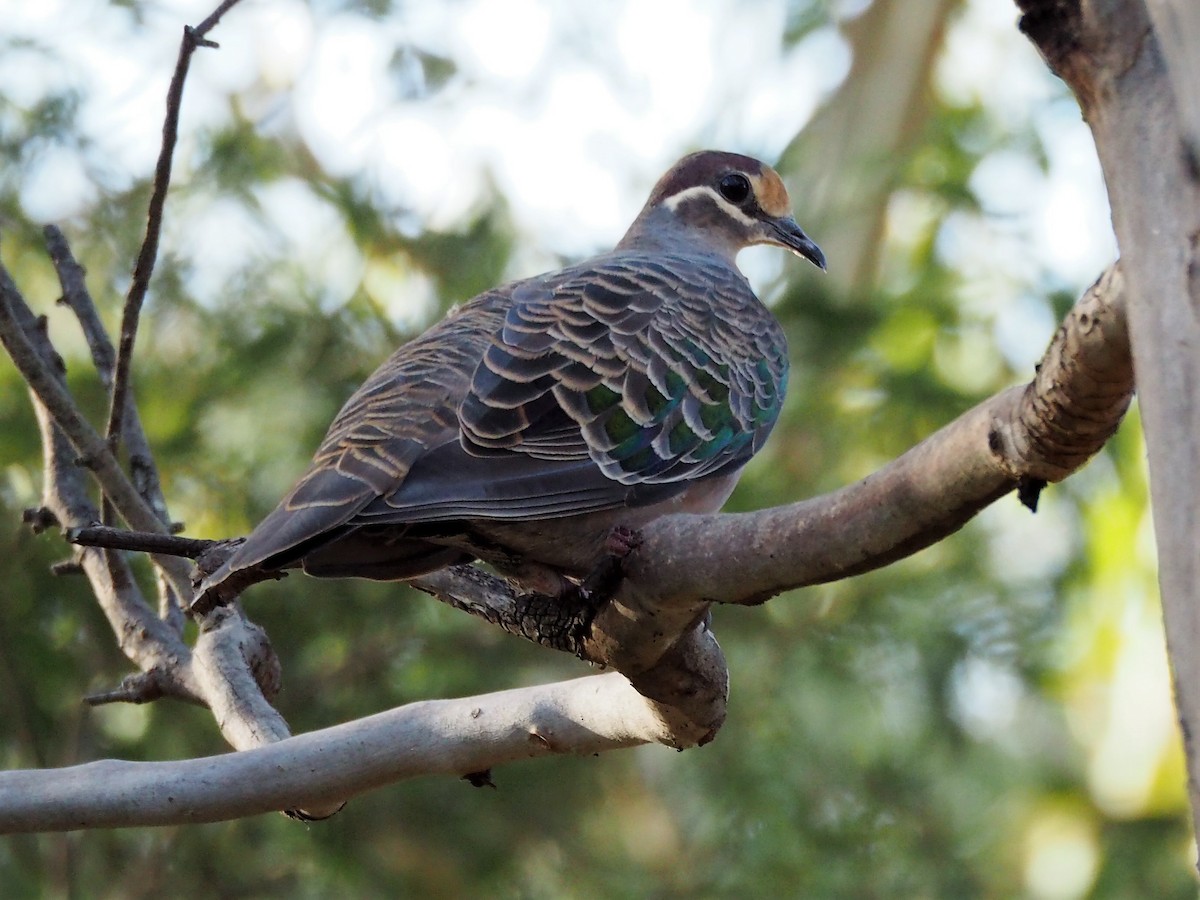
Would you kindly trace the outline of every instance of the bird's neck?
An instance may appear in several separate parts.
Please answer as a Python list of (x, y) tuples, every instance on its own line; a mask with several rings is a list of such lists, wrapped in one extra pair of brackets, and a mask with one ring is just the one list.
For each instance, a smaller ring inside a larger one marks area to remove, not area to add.
[(683, 222), (670, 210), (664, 207), (657, 207), (643, 210), (616, 246), (615, 251), (630, 251), (662, 253), (673, 255), (717, 257), (733, 267), (737, 253), (742, 248), (733, 241), (722, 241), (719, 233), (709, 229), (703, 230), (689, 226)]

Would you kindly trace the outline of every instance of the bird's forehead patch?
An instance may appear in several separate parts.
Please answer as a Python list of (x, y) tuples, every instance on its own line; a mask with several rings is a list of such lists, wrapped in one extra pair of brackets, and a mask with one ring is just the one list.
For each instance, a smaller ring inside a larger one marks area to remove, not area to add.
[(760, 208), (770, 216), (779, 217), (789, 215), (791, 211), (791, 203), (786, 189), (779, 175), (771, 168), (764, 165), (760, 174), (750, 176)]

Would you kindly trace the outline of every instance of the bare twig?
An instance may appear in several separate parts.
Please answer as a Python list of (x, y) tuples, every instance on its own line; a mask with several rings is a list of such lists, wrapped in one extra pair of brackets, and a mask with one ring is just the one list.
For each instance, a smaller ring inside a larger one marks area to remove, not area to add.
[[(65, 237), (57, 227), (50, 225), (43, 230), (48, 252), (57, 272), (63, 292), (60, 302), (69, 307), (79, 322), (91, 352), (93, 363), (101, 382), (111, 393), (116, 361), (116, 352), (86, 285), (84, 269), (75, 258)], [(170, 521), (158, 471), (130, 388), (125, 408), (122, 433), (129, 455), (131, 479), (137, 491), (164, 524)], [(174, 589), (170, 578), (160, 571), (159, 584), (159, 607), (162, 618), (181, 634), (185, 623), (184, 607), (191, 596), (178, 594)]]
[(86, 284), (86, 272), (83, 266), (76, 260), (64, 235), (57, 226), (47, 225), (43, 231), (46, 247), (59, 279), (63, 293), (59, 302), (69, 307), (78, 319), (91, 353), (94, 366), (104, 387), (111, 390), (116, 358), (116, 351), (101, 320)]
[[(41, 357), (30, 341), (27, 330), (36, 319), (29, 310), (6, 269), (0, 265), (0, 339), (28, 385), (70, 441), (80, 461), (90, 469), (131, 527), (146, 531), (165, 531), (164, 526), (144, 502), (117, 462), (106, 443), (79, 411), (63, 382)], [(176, 574), (182, 576), (182, 584), (188, 584), (186, 571), (176, 567)]]
[[(163, 687), (163, 692), (195, 699), (199, 696), (190, 673), (191, 652), (174, 631), (166, 627), (146, 603), (128, 566), (120, 556), (97, 550), (81, 549), (77, 561), (89, 578), (98, 602), (106, 615), (123, 652), (145, 669), (172, 672), (172, 685)], [(75, 453), (49, 410), (34, 392), (34, 407), (40, 429), (45, 462), (44, 492), (39, 515), (29, 517), (54, 522), (66, 527), (77, 521), (94, 521), (98, 512), (87, 496), (83, 472), (75, 462)], [(63, 389), (61, 360), (54, 352), (44, 328), (44, 321), (35, 319), (20, 297), (5, 290), (0, 279), (0, 332), (7, 347), (13, 335), (7, 326), (21, 319), (33, 325), (20, 330), (26, 347), (43, 365), (38, 369)], [(3, 318), (5, 313), (13, 314), (11, 320)]]
[(193, 702), (200, 703), (198, 698), (190, 694), (181, 694), (178, 689), (177, 671), (156, 667), (144, 672), (127, 675), (116, 688), (87, 695), (84, 700), (89, 706), (98, 706), (114, 703), (128, 703), (139, 704), (151, 702), (166, 697), (175, 697)]
[(185, 27), (176, 66), (167, 94), (167, 111), (163, 129), (163, 138), (156, 166), (153, 189), (148, 211), (146, 233), (138, 256), (123, 312), (117, 359), (105, 437), (114, 452), (117, 448), (127, 400), (133, 352), (139, 318), (156, 260), (166, 197), (170, 182), (173, 155), (178, 133), (178, 124), (184, 87), (192, 55), (198, 46), (217, 47), (204, 37), (239, 0), (224, 0), (212, 14), (197, 27)]
[(210, 540), (186, 538), (151, 532), (138, 532), (104, 526), (84, 526), (65, 529), (64, 536), (68, 542), (78, 545), (183, 557), (195, 559), (219, 542)]

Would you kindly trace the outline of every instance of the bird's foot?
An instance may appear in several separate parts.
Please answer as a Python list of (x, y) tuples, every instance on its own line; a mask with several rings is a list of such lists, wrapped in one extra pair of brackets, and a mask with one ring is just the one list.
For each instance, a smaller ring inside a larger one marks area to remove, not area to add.
[(487, 545), (478, 539), (472, 543), (472, 553), (491, 566), (511, 585), (513, 592), (512, 624), (505, 629), (522, 635), (542, 645), (582, 655), (583, 642), (599, 609), (616, 595), (624, 576), (623, 562), (642, 542), (640, 532), (618, 525), (606, 538), (603, 553), (590, 572), (581, 580), (563, 574), (560, 570), (525, 558), (497, 545)]
[(637, 530), (623, 526), (615, 526), (607, 537), (605, 546), (606, 552), (593, 569), (578, 586), (581, 596), (589, 606), (596, 608), (610, 600), (616, 593), (624, 576), (624, 560), (642, 544), (642, 536)]
[(606, 540), (606, 550), (608, 554), (620, 560), (624, 560), (627, 556), (642, 545), (643, 537), (640, 531), (623, 525), (617, 525), (611, 531)]

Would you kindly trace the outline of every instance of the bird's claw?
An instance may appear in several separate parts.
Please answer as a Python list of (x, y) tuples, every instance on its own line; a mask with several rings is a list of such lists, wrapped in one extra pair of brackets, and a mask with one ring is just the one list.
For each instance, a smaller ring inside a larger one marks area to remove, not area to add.
[(621, 525), (616, 525), (607, 536), (605, 547), (608, 555), (622, 561), (631, 553), (640, 547), (643, 542), (643, 538), (640, 532), (635, 529)]
[(624, 526), (615, 526), (608, 535), (605, 546), (606, 552), (593, 569), (579, 585), (580, 596), (593, 608), (597, 608), (612, 598), (619, 588), (624, 575), (624, 560), (642, 544), (642, 536), (637, 530)]

